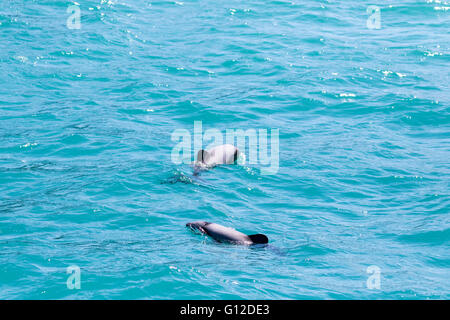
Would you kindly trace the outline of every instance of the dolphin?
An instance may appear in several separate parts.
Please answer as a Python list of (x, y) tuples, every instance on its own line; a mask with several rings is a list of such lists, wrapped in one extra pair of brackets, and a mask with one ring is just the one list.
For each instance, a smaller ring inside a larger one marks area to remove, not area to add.
[(198, 175), (199, 172), (222, 164), (231, 164), (235, 163), (239, 155), (239, 149), (231, 144), (223, 144), (207, 150), (202, 149), (198, 151), (197, 155), (197, 159), (194, 163), (194, 175)]
[(266, 235), (260, 234), (247, 235), (236, 230), (232, 228), (227, 227), (214, 223), (203, 221), (196, 221), (185, 224), (186, 226), (195, 231), (199, 231), (203, 234), (207, 235), (219, 242), (226, 242), (234, 244), (248, 245), (263, 244), (267, 244), (269, 241)]

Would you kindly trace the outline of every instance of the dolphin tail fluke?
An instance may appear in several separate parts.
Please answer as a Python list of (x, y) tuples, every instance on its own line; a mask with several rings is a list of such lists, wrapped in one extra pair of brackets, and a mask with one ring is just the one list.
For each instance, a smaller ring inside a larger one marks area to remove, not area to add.
[(267, 244), (269, 241), (268, 237), (266, 235), (262, 234), (253, 234), (248, 236), (252, 241), (255, 244)]

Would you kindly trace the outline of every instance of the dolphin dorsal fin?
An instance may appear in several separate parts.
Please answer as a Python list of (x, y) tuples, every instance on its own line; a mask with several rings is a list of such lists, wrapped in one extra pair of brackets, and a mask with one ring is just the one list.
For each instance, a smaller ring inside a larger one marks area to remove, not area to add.
[(209, 160), (210, 156), (210, 155), (206, 150), (202, 149), (198, 151), (197, 157), (197, 161), (204, 163), (205, 163)]
[(252, 241), (255, 244), (267, 244), (269, 241), (268, 237), (263, 234), (254, 234), (252, 235), (248, 235), (248, 236)]

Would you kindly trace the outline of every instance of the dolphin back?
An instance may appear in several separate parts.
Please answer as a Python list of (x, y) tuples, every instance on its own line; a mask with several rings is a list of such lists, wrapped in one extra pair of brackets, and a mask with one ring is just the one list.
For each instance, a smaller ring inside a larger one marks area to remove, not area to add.
[(249, 236), (234, 229), (217, 224), (204, 221), (197, 221), (195, 222), (187, 223), (186, 226), (192, 229), (200, 232), (209, 236), (215, 240), (219, 242), (228, 242), (238, 244), (243, 244), (247, 245), (256, 244), (264, 244), (268, 243), (268, 239), (265, 235), (261, 234), (257, 234)]

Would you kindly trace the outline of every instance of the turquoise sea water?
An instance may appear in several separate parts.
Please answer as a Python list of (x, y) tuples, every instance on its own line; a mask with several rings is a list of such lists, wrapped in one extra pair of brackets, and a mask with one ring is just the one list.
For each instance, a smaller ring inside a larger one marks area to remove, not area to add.
[[(0, 299), (427, 299), (450, 299), (450, 107), (450, 4), (445, 1), (244, 1), (78, 1), (81, 12), (81, 29), (67, 28), (67, 7), (75, 2), (55, 0), (1, 0), (0, 9)], [(279, 129), (279, 169), (276, 175), (262, 175), (258, 164), (218, 167), (193, 180), (190, 165), (173, 163), (171, 134), (178, 129), (193, 131), (194, 121), (202, 121), (204, 129)], [(265, 233), (272, 247), (258, 249), (220, 244), (186, 230), (186, 221), (209, 220), (249, 233)], [(80, 290), (67, 288), (67, 267), (74, 265), (81, 269)], [(368, 29), (368, 5), (380, 6), (381, 29)], [(367, 288), (368, 266), (376, 266), (380, 272), (380, 288)]]

